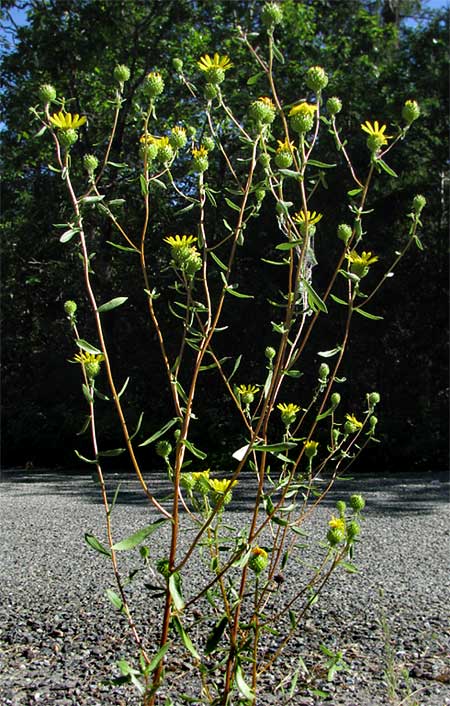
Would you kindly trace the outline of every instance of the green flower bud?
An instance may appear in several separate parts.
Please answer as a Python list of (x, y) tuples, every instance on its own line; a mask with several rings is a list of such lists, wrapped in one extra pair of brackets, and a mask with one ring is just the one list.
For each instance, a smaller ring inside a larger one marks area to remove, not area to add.
[(193, 156), (192, 165), (194, 171), (201, 173), (205, 172), (209, 167), (208, 152), (203, 146), (198, 149), (193, 149), (192, 152)]
[(327, 100), (326, 106), (328, 113), (332, 116), (336, 115), (337, 114), (341, 111), (342, 107), (342, 101), (337, 97), (332, 97)]
[(72, 128), (67, 129), (58, 131), (58, 138), (61, 146), (68, 150), (75, 144), (78, 139), (78, 134), (76, 130)]
[(338, 528), (330, 528), (327, 533), (327, 540), (331, 546), (335, 546), (340, 543), (345, 539), (345, 535), (344, 531)]
[(179, 149), (183, 148), (186, 144), (187, 140), (186, 131), (183, 127), (176, 126), (171, 130), (171, 134), (169, 137), (169, 143), (173, 149)]
[(96, 376), (97, 377), (100, 371), (100, 362), (94, 361), (92, 362), (86, 362), (84, 365), (84, 369), (85, 367), (86, 374), (89, 380), (93, 380)]
[(145, 560), (149, 558), (150, 554), (150, 551), (148, 547), (146, 546), (141, 546), (139, 549), (140, 556)]
[(338, 500), (336, 503), (336, 508), (339, 513), (340, 517), (344, 517), (345, 515), (346, 509), (346, 505), (345, 501), (341, 500)]
[(173, 57), (172, 63), (173, 67), (177, 73), (181, 73), (183, 68), (183, 61), (179, 58), (175, 57), (174, 59)]
[(346, 434), (352, 434), (359, 430), (357, 425), (356, 425), (351, 421), (347, 420), (344, 425), (344, 430)]
[(179, 429), (175, 429), (173, 433), (174, 438), (177, 443), (180, 437), (181, 433), (181, 431)]
[(157, 571), (167, 579), (169, 578), (170, 574), (170, 568), (169, 561), (166, 559), (161, 559), (157, 561), (156, 566)]
[(267, 154), (262, 154), (259, 159), (259, 160), (261, 164), (264, 169), (268, 168), (270, 164), (270, 156)]
[(339, 405), (341, 400), (341, 396), (340, 393), (337, 392), (333, 392), (330, 399), (331, 400), (331, 404), (334, 409)]
[(144, 88), (144, 92), (147, 97), (151, 99), (155, 98), (163, 92), (164, 88), (164, 82), (162, 77), (159, 72), (151, 72), (145, 77)]
[(252, 102), (249, 112), (251, 118), (261, 125), (266, 125), (270, 124), (274, 121), (276, 114), (276, 108), (270, 98), (266, 97), (262, 97), (257, 100)]
[(191, 125), (189, 127), (188, 125), (186, 129), (187, 131), (188, 137), (194, 139), (197, 131), (197, 128)]
[(207, 135), (203, 137), (202, 142), (202, 146), (209, 152), (215, 149), (215, 143), (213, 138), (212, 137)]
[(265, 350), (265, 357), (269, 360), (273, 360), (274, 356), (275, 358), (276, 353), (275, 349), (272, 347), (268, 346)]
[(67, 300), (64, 304), (64, 308), (65, 312), (68, 316), (73, 317), (75, 314), (77, 310), (77, 303), (72, 300)]
[(204, 96), (208, 101), (213, 99), (218, 95), (218, 91), (217, 86), (212, 83), (206, 83), (204, 87)]
[(267, 2), (263, 7), (261, 14), (261, 18), (263, 25), (269, 29), (271, 29), (276, 25), (281, 23), (283, 19), (283, 12), (281, 6), (274, 2)]
[(141, 145), (140, 154), (143, 160), (146, 156), (148, 162), (150, 162), (156, 158), (158, 154), (158, 142), (149, 142), (149, 143)]
[(191, 473), (181, 473), (180, 476), (180, 483), (183, 488), (189, 491), (193, 490), (196, 481), (195, 480)]
[(125, 65), (117, 65), (114, 70), (113, 74), (116, 81), (123, 88), (123, 84), (129, 80), (130, 76), (130, 69)]
[(299, 113), (293, 115), (290, 119), (290, 123), (292, 130), (300, 134), (308, 133), (313, 127), (314, 123), (314, 116), (311, 114), (303, 113)]
[(373, 392), (368, 394), (368, 402), (370, 407), (375, 407), (380, 401), (380, 394), (377, 392)]
[(255, 547), (252, 551), (248, 563), (249, 568), (258, 576), (266, 567), (268, 563), (268, 556), (267, 551), (259, 547)]
[(365, 508), (365, 500), (361, 494), (352, 494), (349, 501), (350, 506), (354, 511), (358, 513)]
[(90, 154), (86, 154), (83, 158), (83, 165), (90, 176), (94, 173), (98, 166), (98, 160), (94, 155)]
[(357, 537), (360, 533), (360, 525), (355, 520), (351, 520), (347, 525), (347, 536), (349, 540), (352, 540)]
[(312, 90), (317, 93), (327, 86), (328, 82), (328, 77), (325, 71), (322, 67), (318, 66), (313, 66), (308, 69), (306, 76), (306, 85)]
[(184, 263), (183, 269), (187, 275), (192, 276), (198, 271), (202, 268), (202, 258), (199, 252), (194, 248), (192, 248), (190, 254), (186, 259)]
[(155, 448), (157, 455), (163, 458), (167, 458), (170, 454), (172, 452), (172, 448), (171, 444), (167, 441), (165, 440), (161, 440), (163, 441), (159, 441), (156, 445)]
[(378, 418), (374, 415), (371, 415), (368, 420), (369, 426), (367, 433), (370, 436), (374, 434), (375, 433), (375, 429), (378, 422)]
[(340, 224), (338, 227), (337, 232), (338, 238), (344, 242), (347, 245), (352, 236), (352, 227), (346, 224)]
[(39, 97), (43, 104), (47, 104), (55, 100), (56, 96), (56, 89), (50, 84), (42, 84), (39, 89)]
[(402, 117), (409, 126), (413, 122), (418, 119), (421, 113), (420, 108), (418, 104), (415, 100), (407, 100), (404, 105), (402, 111)]
[(158, 160), (163, 164), (167, 164), (167, 163), (172, 161), (174, 154), (172, 146), (168, 142), (168, 144), (158, 144), (157, 156)]
[(413, 208), (416, 214), (419, 216), (426, 204), (426, 198), (422, 195), (419, 194), (414, 197), (413, 202)]
[(264, 199), (266, 195), (266, 190), (261, 188), (255, 190), (255, 197), (258, 203), (261, 203)]
[(280, 151), (275, 156), (275, 161), (276, 165), (280, 168), (288, 168), (292, 165), (293, 159), (292, 153), (288, 151)]
[(339, 442), (340, 430), (335, 427), (332, 429), (332, 434), (333, 444), (338, 446)]
[(322, 363), (319, 368), (319, 382), (324, 383), (325, 383), (329, 375), (330, 371), (329, 367), (326, 363)]

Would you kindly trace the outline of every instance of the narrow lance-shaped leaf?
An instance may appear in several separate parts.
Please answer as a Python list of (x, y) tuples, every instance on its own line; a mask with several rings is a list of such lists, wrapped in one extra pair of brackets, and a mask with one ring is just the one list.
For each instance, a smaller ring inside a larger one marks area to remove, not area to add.
[(163, 435), (174, 425), (179, 422), (179, 418), (175, 417), (168, 422), (150, 437), (138, 446), (142, 447), (146, 446), (152, 443), (158, 439)]
[(189, 636), (184, 629), (178, 616), (172, 616), (172, 622), (181, 639), (184, 646), (196, 660), (201, 660), (200, 656), (194, 646)]
[(99, 313), (109, 311), (122, 305), (126, 300), (127, 302), (128, 297), (117, 297), (110, 300), (99, 306), (97, 310)]
[(106, 556), (111, 557), (111, 553), (93, 534), (86, 533), (84, 537), (86, 542), (91, 548), (100, 553)]
[(160, 518), (150, 525), (134, 533), (128, 537), (114, 544), (112, 548), (117, 551), (122, 551), (132, 549), (137, 546), (158, 529), (162, 524), (166, 522), (166, 519)]

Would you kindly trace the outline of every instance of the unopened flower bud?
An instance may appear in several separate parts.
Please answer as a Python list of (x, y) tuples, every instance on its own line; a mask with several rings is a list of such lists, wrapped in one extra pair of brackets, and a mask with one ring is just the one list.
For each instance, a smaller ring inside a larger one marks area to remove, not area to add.
[(340, 224), (338, 227), (337, 232), (338, 238), (344, 242), (346, 244), (348, 243), (352, 236), (352, 227), (346, 224)]
[(166, 559), (161, 559), (157, 561), (156, 566), (157, 571), (166, 578), (169, 578), (170, 574), (170, 565), (168, 560)]
[(328, 77), (325, 71), (322, 67), (318, 66), (313, 66), (308, 69), (306, 76), (306, 84), (309, 88), (317, 93), (327, 86), (328, 82)]
[(373, 392), (368, 394), (368, 402), (370, 407), (375, 407), (380, 401), (380, 394), (377, 392)]
[(248, 563), (249, 568), (254, 571), (257, 576), (265, 569), (268, 563), (268, 556), (267, 551), (259, 547), (252, 548), (252, 551)]
[(402, 111), (402, 117), (409, 126), (413, 122), (419, 118), (421, 111), (418, 103), (414, 100), (407, 100), (404, 105)]
[(191, 473), (184, 472), (186, 473), (180, 473), (180, 484), (184, 489), (189, 491), (193, 490), (196, 481), (195, 480)]
[(259, 159), (260, 162), (263, 168), (268, 168), (270, 164), (270, 156), (267, 154), (262, 154)]
[(83, 158), (83, 165), (90, 176), (94, 173), (98, 166), (98, 160), (94, 155), (90, 154), (86, 154)]
[(359, 512), (364, 509), (365, 505), (365, 500), (361, 494), (352, 494), (349, 501), (350, 506), (355, 512)]
[(215, 144), (214, 139), (210, 136), (207, 135), (203, 137), (202, 142), (202, 146), (209, 152), (215, 149)]
[(249, 111), (251, 118), (261, 125), (266, 125), (270, 124), (274, 121), (276, 113), (276, 108), (270, 98), (266, 97), (262, 97), (251, 104)]
[(47, 104), (55, 100), (56, 96), (56, 89), (50, 84), (42, 84), (39, 89), (39, 97), (43, 104)]
[(329, 375), (330, 371), (329, 367), (326, 363), (322, 363), (319, 368), (319, 382), (324, 383), (325, 383)]
[(360, 525), (355, 520), (351, 520), (347, 525), (347, 536), (349, 540), (352, 540), (360, 534)]
[(187, 141), (186, 130), (180, 126), (176, 126), (171, 130), (171, 134), (169, 138), (169, 143), (173, 149), (179, 149), (183, 148), (186, 144)]
[(75, 314), (77, 310), (77, 303), (72, 300), (67, 300), (64, 304), (64, 308), (65, 312), (69, 317), (73, 317)]
[(181, 73), (183, 68), (183, 61), (179, 58), (175, 57), (174, 59), (173, 57), (172, 63), (173, 67), (177, 73)]
[(329, 529), (327, 533), (327, 539), (330, 545), (334, 546), (342, 542), (345, 538), (345, 534), (343, 530), (336, 527)]
[(130, 70), (127, 66), (122, 64), (123, 65), (117, 65), (114, 70), (113, 74), (115, 79), (118, 84), (122, 87), (124, 83), (128, 81), (130, 77)]
[(162, 164), (166, 164), (172, 160), (174, 156), (173, 148), (170, 143), (164, 144), (160, 143), (158, 146), (157, 157)]
[(368, 425), (369, 427), (367, 433), (368, 435), (372, 435), (375, 433), (375, 429), (378, 422), (378, 418), (374, 415), (369, 416)]
[(345, 501), (341, 500), (338, 500), (336, 503), (336, 508), (339, 513), (340, 517), (342, 517), (345, 515), (346, 509), (346, 505)]
[(264, 199), (266, 195), (266, 190), (262, 188), (255, 190), (255, 195), (256, 201), (260, 204)]
[(341, 400), (341, 396), (340, 393), (336, 392), (334, 392), (331, 396), (330, 400), (333, 408), (334, 409), (339, 405)]
[(276, 353), (275, 349), (272, 347), (268, 346), (265, 350), (265, 357), (269, 360), (273, 360), (274, 356), (275, 358)]
[(416, 214), (419, 215), (425, 206), (426, 204), (426, 199), (423, 195), (419, 194), (414, 197), (413, 202), (413, 208)]
[(151, 99), (155, 98), (163, 92), (164, 88), (164, 80), (159, 72), (151, 72), (145, 77), (144, 87), (144, 91), (147, 97)]
[(172, 450), (172, 446), (171, 446), (170, 442), (166, 441), (167, 440), (162, 440), (157, 443), (155, 448), (157, 455), (163, 458), (167, 458), (170, 454)]
[(292, 165), (293, 159), (292, 153), (288, 151), (280, 151), (275, 156), (275, 161), (276, 165), (280, 168), (288, 168)]
[(341, 111), (342, 107), (342, 102), (340, 98), (336, 97), (332, 97), (327, 100), (326, 106), (328, 113), (332, 116), (336, 115), (337, 114)]
[(268, 2), (263, 6), (261, 14), (261, 20), (265, 27), (272, 29), (276, 25), (281, 23), (283, 19), (283, 13), (282, 9), (278, 3), (272, 2)]

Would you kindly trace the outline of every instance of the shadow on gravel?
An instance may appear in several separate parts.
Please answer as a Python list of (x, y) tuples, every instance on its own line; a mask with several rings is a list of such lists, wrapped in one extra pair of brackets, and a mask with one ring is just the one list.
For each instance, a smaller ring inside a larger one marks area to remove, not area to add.
[[(374, 477), (361, 474), (356, 475), (351, 479), (337, 481), (322, 502), (325, 506), (334, 506), (337, 499), (344, 498), (355, 492), (363, 494), (367, 502), (366, 510), (368, 514), (376, 515), (389, 514), (430, 514), (437, 506), (449, 501), (450, 482), (449, 474), (445, 472), (430, 472), (425, 474), (407, 473)], [(84, 472), (60, 472), (40, 470), (27, 471), (21, 470), (8, 470), (0, 473), (0, 495), (53, 495), (79, 497), (95, 504), (101, 504), (99, 488), (93, 476)], [(107, 491), (111, 499), (120, 482), (120, 488), (117, 500), (117, 505), (126, 505), (143, 506), (148, 502), (143, 494), (139, 484), (131, 473), (115, 473), (106, 474)], [(255, 489), (253, 478), (243, 476), (233, 494), (233, 501), (227, 509), (233, 511), (245, 511), (251, 508)], [(170, 494), (170, 486), (164, 473), (159, 471), (145, 473), (145, 479), (156, 498), (166, 505), (164, 501)], [(324, 478), (318, 487), (325, 489), (328, 482)]]

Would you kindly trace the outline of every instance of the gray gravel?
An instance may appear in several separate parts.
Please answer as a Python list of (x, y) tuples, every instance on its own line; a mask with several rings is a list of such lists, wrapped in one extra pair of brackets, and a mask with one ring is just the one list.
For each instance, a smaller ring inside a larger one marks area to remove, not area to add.
[[(340, 485), (319, 509), (310, 529), (322, 535), (335, 500), (352, 492), (362, 492), (367, 499), (366, 519), (356, 558), (360, 574), (337, 572), (275, 672), (268, 676), (257, 702), (262, 706), (273, 704), (352, 706), (450, 706), (449, 558), (448, 474), (430, 473), (420, 477), (416, 475), (357, 479)], [(108, 563), (86, 546), (82, 536), (88, 531), (103, 539), (103, 517), (97, 489), (89, 475), (14, 471), (4, 472), (0, 485), (0, 705), (5, 706), (30, 706), (36, 704), (63, 706), (133, 706), (139, 702), (134, 692), (121, 687), (106, 687), (100, 682), (117, 674), (116, 662), (131, 653), (127, 632), (103, 594), (113, 584)], [(130, 476), (110, 475), (111, 488), (123, 479), (119, 502), (113, 513), (117, 537), (124, 537), (155, 519), (146, 504), (141, 502), (136, 483)], [(340, 650), (350, 670), (339, 672), (332, 683), (327, 683), (320, 643), (333, 650)], [(274, 686), (284, 674), (287, 687), (301, 655), (309, 671), (301, 674), (295, 696), (288, 702)], [(248, 501), (241, 482), (228, 522), (238, 529), (248, 521)], [(138, 607), (151, 635), (156, 629), (155, 613), (160, 609), (145, 596), (145, 603), (136, 595)], [(397, 699), (390, 700), (385, 673), (389, 656), (397, 679)], [(163, 555), (164, 529), (151, 537), (152, 555)], [(152, 481), (164, 492), (162, 476), (154, 473)], [(303, 580), (291, 572), (283, 590), (289, 590), (289, 582)], [(312, 688), (328, 693), (329, 697), (311, 695)], [(177, 681), (175, 676), (168, 680), (174, 693)], [(195, 580), (201, 581), (201, 573), (196, 571)], [(190, 677), (182, 674), (183, 686)], [(408, 690), (417, 692), (408, 699)]]

